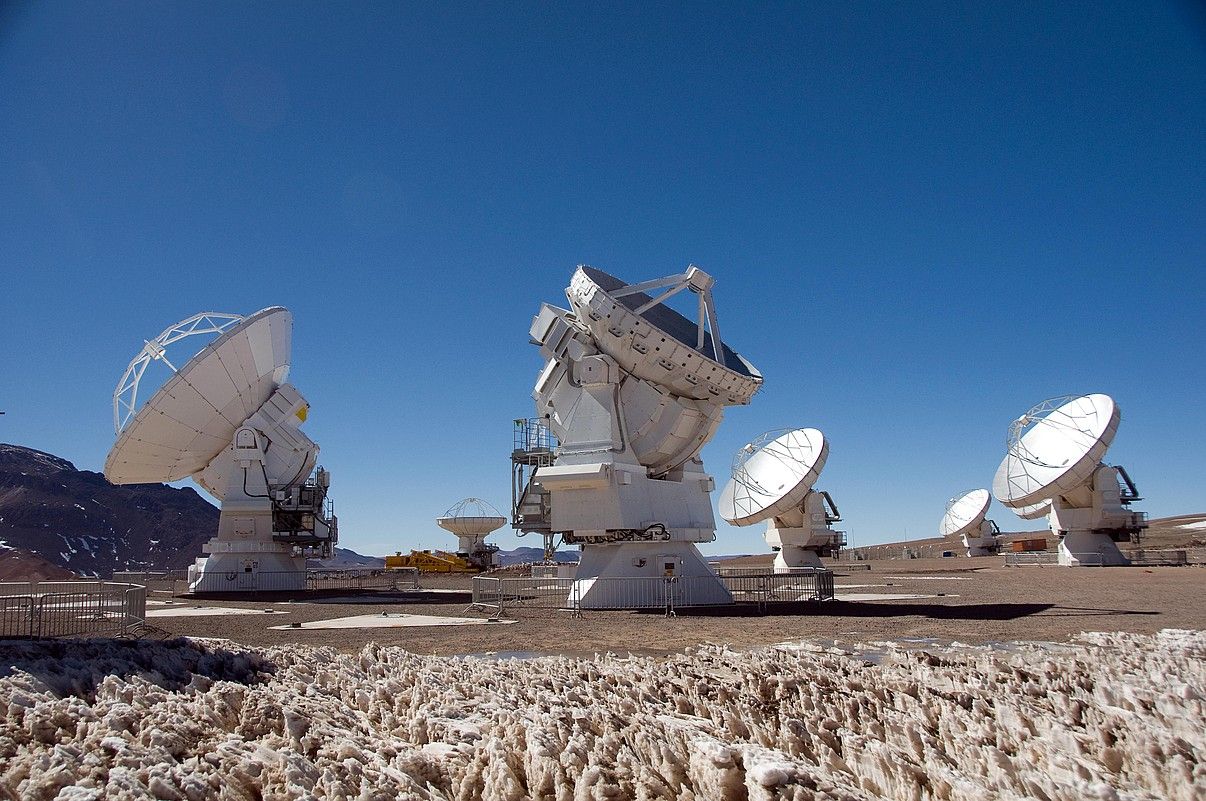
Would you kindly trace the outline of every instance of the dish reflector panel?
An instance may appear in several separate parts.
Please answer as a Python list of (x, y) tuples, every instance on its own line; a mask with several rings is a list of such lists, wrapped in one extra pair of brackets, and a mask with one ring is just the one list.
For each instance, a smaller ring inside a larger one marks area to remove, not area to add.
[(204, 468), (211, 460), (229, 445), (236, 430), (269, 399), (274, 389), (284, 381), (289, 369), (292, 317), (283, 307), (270, 307), (254, 314), (225, 329), (221, 335), (179, 369), (151, 399), (126, 421), (105, 463), (105, 476), (115, 484), (166, 482), (182, 479)]
[[(580, 322), (587, 326), (600, 350), (617, 361), (625, 371), (669, 389), (679, 396), (700, 400), (711, 400), (732, 405), (748, 403), (763, 381), (761, 374), (739, 354), (720, 340), (710, 292), (711, 278), (693, 267), (683, 274), (632, 286), (598, 269), (582, 265), (574, 274), (567, 296)], [(700, 315), (698, 322), (693, 322), (658, 300), (687, 288), (699, 294)], [(659, 289), (671, 287), (654, 298), (634, 288), (643, 286)], [(705, 330), (705, 321), (711, 330)]]
[(944, 537), (953, 537), (978, 528), (984, 519), (991, 502), (991, 495), (987, 489), (972, 489), (959, 494), (949, 501), (939, 527), (940, 535)]
[(1113, 400), (1103, 393), (1059, 398), (1043, 402), (1015, 421), (1010, 430), (1009, 449), (994, 478), (993, 491), (998, 500), (1012, 508), (1031, 506), (1077, 489), (1089, 480), (1104, 456), (1116, 433), (1120, 420), (1120, 412)]
[(154, 340), (146, 342), (143, 349), (131, 361), (122, 377), (114, 394), (114, 419), (115, 433), (119, 434), (137, 410), (137, 396), (141, 379), (151, 361), (162, 361), (175, 372), (175, 366), (168, 360), (166, 350), (169, 345), (191, 336), (222, 332), (244, 319), (241, 315), (212, 312), (202, 312), (186, 319), (166, 329)]
[(722, 518), (735, 525), (744, 526), (779, 516), (795, 509), (802, 503), (821, 473), (828, 455), (828, 444), (821, 432), (813, 427), (779, 432), (768, 432), (739, 451), (733, 466), (732, 476), (720, 495), (719, 510)]

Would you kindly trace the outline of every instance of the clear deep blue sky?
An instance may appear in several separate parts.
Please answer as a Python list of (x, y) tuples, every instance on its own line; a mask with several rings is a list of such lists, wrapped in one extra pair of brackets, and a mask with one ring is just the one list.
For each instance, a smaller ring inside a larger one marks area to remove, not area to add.
[[(51, 2), (0, 9), (0, 410), (0, 440), (48, 450), (98, 471), (113, 440), (110, 392), (142, 340), (200, 309), (249, 312), (278, 303), (295, 312), (294, 381), (314, 406), (307, 426), (332, 474), (345, 545), (366, 553), (452, 545), (431, 519), (468, 494), (508, 505), (511, 419), (531, 414), (530, 389), (541, 363), (526, 331), (540, 301), (560, 302), (574, 265), (587, 262), (633, 282), (679, 271), (692, 261), (714, 274), (722, 334), (767, 376), (751, 406), (730, 410), (703, 459), (722, 485), (734, 450), (762, 430), (815, 425), (833, 446), (820, 486), (834, 494), (857, 543), (932, 535), (949, 495), (992, 482), (1010, 420), (1049, 395), (1110, 392), (1124, 412), (1111, 458), (1133, 474), (1153, 516), (1206, 511), (1206, 276), (1206, 18), (1195, 3), (875, 4), (398, 4)], [(760, 526), (741, 530), (722, 526), (708, 553), (764, 551)], [(994, 502), (992, 515), (1005, 529), (1033, 528)]]

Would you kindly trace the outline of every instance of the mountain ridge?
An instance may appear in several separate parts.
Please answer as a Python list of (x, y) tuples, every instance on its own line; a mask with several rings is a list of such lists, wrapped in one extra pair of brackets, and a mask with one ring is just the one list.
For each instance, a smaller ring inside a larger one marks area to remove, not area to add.
[(186, 567), (201, 551), (201, 545), (216, 532), (219, 511), (190, 487), (176, 488), (161, 484), (111, 485), (101, 473), (78, 469), (70, 461), (46, 452), (18, 445), (0, 443), (0, 550), (16, 550), (32, 554), (81, 576), (108, 577), (115, 570), (166, 570)]
[[(216, 534), (220, 510), (191, 487), (178, 488), (163, 484), (112, 485), (101, 473), (77, 469), (71, 461), (27, 446), (0, 443), (0, 580), (62, 579), (74, 574), (83, 577), (110, 578), (114, 571), (164, 571), (184, 569), (202, 554), (202, 545)], [(363, 555), (346, 548), (337, 548), (331, 560), (311, 560), (307, 566), (327, 569), (384, 567), (384, 557)], [(522, 547), (499, 553), (504, 564), (541, 561), (542, 549)], [(557, 561), (576, 561), (577, 554), (558, 553)]]

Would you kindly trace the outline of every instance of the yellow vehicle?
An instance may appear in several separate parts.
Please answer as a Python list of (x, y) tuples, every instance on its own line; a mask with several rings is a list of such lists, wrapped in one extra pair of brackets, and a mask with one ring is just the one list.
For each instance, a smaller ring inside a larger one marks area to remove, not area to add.
[(465, 558), (459, 555), (442, 551), (420, 550), (412, 550), (409, 555), (402, 555), (400, 551), (393, 556), (385, 557), (385, 569), (416, 568), (421, 573), (479, 573), (482, 569)]

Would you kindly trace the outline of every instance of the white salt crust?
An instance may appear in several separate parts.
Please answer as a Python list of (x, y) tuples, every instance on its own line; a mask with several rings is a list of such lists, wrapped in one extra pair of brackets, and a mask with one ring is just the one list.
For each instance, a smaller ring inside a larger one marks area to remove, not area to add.
[(358, 656), (301, 646), (240, 650), (230, 642), (197, 640), (162, 643), (5, 643), (0, 646), (0, 798), (28, 801), (114, 799), (527, 799), (947, 799), (1206, 799), (1206, 633), (1168, 630), (1152, 637), (1118, 633), (1083, 635), (1068, 646), (1001, 649), (875, 646), (884, 654), (878, 665), (822, 645), (737, 652), (714, 646), (670, 658), (552, 658), (502, 661), (415, 656), (399, 648), (368, 645)]

